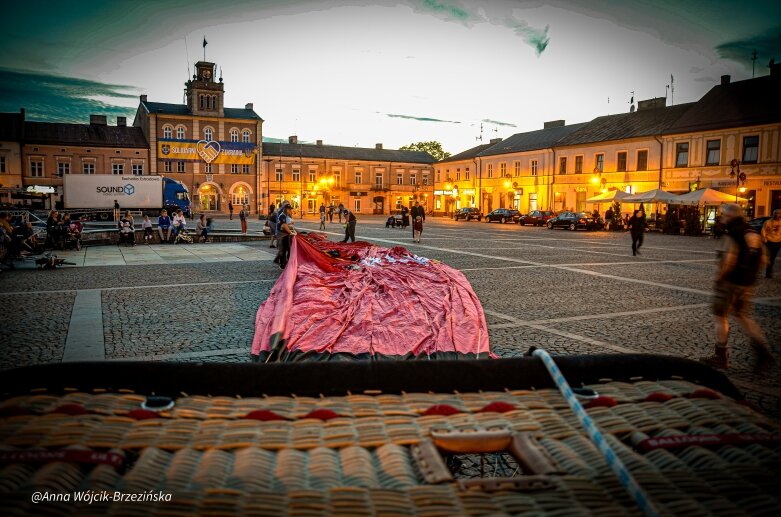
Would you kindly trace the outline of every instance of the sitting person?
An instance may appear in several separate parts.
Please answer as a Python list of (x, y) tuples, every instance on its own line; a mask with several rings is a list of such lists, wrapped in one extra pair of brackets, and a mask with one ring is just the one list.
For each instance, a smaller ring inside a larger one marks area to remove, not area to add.
[(199, 236), (199, 243), (203, 238), (202, 242), (207, 243), (209, 242), (208, 237), (208, 232), (209, 228), (205, 216), (205, 214), (201, 214), (197, 223), (196, 227), (196, 231)]
[(161, 243), (164, 243), (172, 241), (172, 223), (171, 219), (168, 214), (167, 210), (162, 210), (158, 219), (158, 231)]
[(148, 244), (153, 240), (153, 233), (152, 224), (150, 220), (148, 215), (145, 215), (142, 224), (142, 228), (144, 233), (143, 238), (145, 243)]
[(174, 236), (179, 233), (186, 230), (186, 220), (181, 209), (178, 209), (175, 214), (172, 221), (172, 225), (174, 232)]
[(64, 242), (65, 232), (62, 221), (57, 210), (52, 210), (49, 215), (46, 225), (47, 232), (46, 247), (64, 249)]
[(385, 227), (387, 228), (396, 226), (396, 219), (394, 215), (390, 215), (386, 221), (386, 223)]
[(119, 243), (123, 242), (132, 244), (130, 245), (135, 247), (135, 230), (133, 224), (134, 223), (133, 218), (129, 211), (126, 211), (124, 215), (120, 220), (118, 224), (119, 229), (120, 233), (120, 238)]

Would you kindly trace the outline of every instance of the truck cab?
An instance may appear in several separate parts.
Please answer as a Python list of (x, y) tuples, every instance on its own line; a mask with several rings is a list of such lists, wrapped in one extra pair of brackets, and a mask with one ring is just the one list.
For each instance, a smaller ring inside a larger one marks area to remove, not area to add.
[(163, 179), (163, 207), (170, 212), (181, 209), (186, 217), (190, 218), (190, 201), (188, 189), (182, 182), (165, 177)]

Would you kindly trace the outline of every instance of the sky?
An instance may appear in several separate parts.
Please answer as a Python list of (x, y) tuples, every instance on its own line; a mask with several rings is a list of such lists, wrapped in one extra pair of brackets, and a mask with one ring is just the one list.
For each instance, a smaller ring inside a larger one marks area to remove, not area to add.
[(756, 49), (755, 76), (767, 75), (770, 58), (781, 60), (781, 2), (686, 0), (591, 0), (587, 1), (431, 0), (264, 0), (78, 0), (74, 2), (42, 0), (6, 5), (0, 43), (0, 112), (26, 110), (28, 120), (87, 123), (91, 113), (133, 118), (141, 93), (156, 102), (182, 103), (184, 84), (204, 55), (203, 38), (207, 38), (206, 59), (217, 64), (225, 83), (225, 107), (242, 107), (250, 101), (264, 121), (264, 139), (283, 139), (296, 134), (301, 142), (321, 140), (331, 145), (396, 148), (413, 142), (436, 140), (452, 155), (488, 141), (542, 128), (545, 121), (585, 122), (601, 115), (629, 112), (630, 101), (667, 96), (668, 105), (696, 101), (728, 73), (734, 81), (752, 78), (751, 52)]

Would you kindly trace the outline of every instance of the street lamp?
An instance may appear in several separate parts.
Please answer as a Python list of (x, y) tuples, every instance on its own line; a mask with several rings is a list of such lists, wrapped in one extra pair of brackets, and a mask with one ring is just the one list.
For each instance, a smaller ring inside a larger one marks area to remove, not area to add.
[[(738, 191), (741, 184), (745, 185), (747, 179), (746, 174), (740, 171), (740, 163), (737, 159), (733, 159), (730, 163), (731, 169), (729, 176), (731, 179), (735, 179), (736, 183), (735, 200), (736, 204), (738, 201)], [(743, 193), (745, 190), (745, 186), (741, 190)]]
[(602, 177), (602, 171), (597, 166), (593, 170), (594, 177), (593, 175), (591, 182), (596, 185), (599, 184), (601, 185), (601, 192), (606, 192), (607, 179)]

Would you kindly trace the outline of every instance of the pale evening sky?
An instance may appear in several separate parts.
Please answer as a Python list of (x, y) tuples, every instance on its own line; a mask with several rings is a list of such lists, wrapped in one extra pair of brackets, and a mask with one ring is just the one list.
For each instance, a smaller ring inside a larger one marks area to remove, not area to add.
[(604, 0), (583, 2), (486, 0), (328, 1), (84, 1), (71, 3), (44, 1), (6, 7), (5, 30), (0, 35), (0, 111), (27, 110), (28, 119), (87, 123), (89, 112), (133, 116), (139, 94), (147, 94), (151, 101), (181, 103), (187, 67), (203, 57), (202, 40), (207, 39), (206, 57), (222, 70), (226, 89), (225, 106), (242, 107), (250, 101), (264, 121), (264, 137), (285, 138), (296, 133), (301, 141), (324, 140), (326, 144), (369, 147), (380, 141), (389, 149), (422, 140), (439, 140), (453, 155), (477, 144), (482, 122), (484, 140), (542, 128), (543, 121), (561, 119), (573, 124), (606, 114), (628, 111), (632, 91), (635, 100), (663, 96), (673, 74), (675, 104), (696, 100), (717, 83), (721, 74), (731, 74), (734, 81), (752, 77), (751, 50), (757, 49), (756, 75), (767, 75), (770, 57), (781, 58), (781, 2), (747, 2)]

